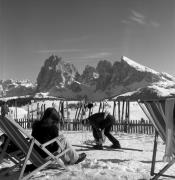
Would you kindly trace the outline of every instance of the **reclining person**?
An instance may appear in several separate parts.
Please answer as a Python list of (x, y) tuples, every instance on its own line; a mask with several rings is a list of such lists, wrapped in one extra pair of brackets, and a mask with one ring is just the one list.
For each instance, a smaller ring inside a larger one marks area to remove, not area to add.
[[(58, 124), (61, 120), (61, 116), (60, 113), (57, 112), (55, 108), (53, 108), (51, 107), (46, 109), (43, 116), (40, 121), (35, 121), (32, 127), (32, 136), (42, 144), (58, 136), (61, 142), (63, 150), (70, 148), (70, 150), (66, 152), (63, 156), (61, 156), (62, 161), (66, 164), (76, 164), (82, 161), (86, 158), (86, 154), (85, 153), (77, 154), (77, 153), (73, 148), (71, 145), (63, 135), (61, 135), (59, 136), (59, 131)], [(61, 152), (62, 150), (58, 145), (56, 142), (54, 142), (46, 147), (49, 151), (53, 153), (56, 152)], [(34, 146), (35, 148), (40, 154), (44, 159), (45, 157), (46, 159), (47, 155), (43, 150), (36, 146)]]

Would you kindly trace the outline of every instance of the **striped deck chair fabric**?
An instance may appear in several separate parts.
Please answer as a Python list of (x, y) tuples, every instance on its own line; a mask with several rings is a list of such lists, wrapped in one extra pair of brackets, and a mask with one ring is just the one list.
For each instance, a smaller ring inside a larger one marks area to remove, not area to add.
[[(59, 141), (58, 137), (55, 138), (47, 143), (41, 144), (24, 129), (16, 122), (11, 118), (9, 117), (5, 117), (2, 119), (0, 119), (0, 127), (4, 133), (8, 136), (11, 141), (16, 144), (19, 148), (25, 155), (25, 159), (18, 164), (19, 165), (21, 165), (21, 171), (19, 177), (19, 179), (27, 179), (33, 175), (35, 173), (44, 168), (50, 164), (56, 161), (66, 170), (68, 170), (68, 169), (61, 160), (60, 157), (61, 156), (66, 153), (69, 149), (64, 150), (63, 149), (61, 153), (54, 155), (46, 149), (46, 146), (56, 141), (61, 148), (61, 144)], [(34, 171), (25, 176), (24, 177), (24, 172), (28, 161), (29, 161), (38, 168), (34, 170)], [(39, 153), (33, 148), (34, 144), (41, 148), (47, 154), (48, 154), (47, 160), (41, 157)], [(27, 137), (28, 139), (28, 140), (26, 139)], [(16, 166), (15, 164), (14, 168)]]
[(151, 176), (152, 174), (154, 180), (159, 178), (161, 176), (171, 177), (175, 177), (175, 176), (164, 175), (165, 171), (175, 163), (175, 119), (174, 115), (175, 99), (173, 98), (169, 98), (165, 100), (155, 101), (146, 101), (142, 103), (138, 103), (147, 116), (148, 118), (153, 124), (156, 130), (156, 136), (160, 135), (160, 136), (165, 143), (166, 144), (165, 149), (165, 153), (163, 159), (164, 163), (166, 160), (167, 164), (157, 173), (154, 172), (156, 158), (157, 144), (157, 137), (155, 137), (153, 153), (152, 165), (151, 170)]

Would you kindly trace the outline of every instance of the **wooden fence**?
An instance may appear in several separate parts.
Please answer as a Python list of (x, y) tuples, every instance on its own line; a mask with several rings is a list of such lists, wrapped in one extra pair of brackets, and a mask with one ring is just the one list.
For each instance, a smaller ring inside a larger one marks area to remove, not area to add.
[[(134, 133), (149, 134), (154, 134), (155, 130), (153, 125), (151, 122), (147, 121), (142, 122), (134, 120), (130, 120), (132, 121), (127, 122), (129, 121), (118, 122), (118, 121), (113, 125), (112, 130), (116, 132)], [(64, 124), (59, 124), (60, 128), (60, 130), (69, 131), (91, 131), (91, 126), (88, 124), (83, 125), (82, 123), (77, 121), (78, 122), (71, 122), (65, 121)], [(32, 125), (35, 120), (29, 119), (16, 119), (16, 120), (23, 128), (27, 129), (31, 129)]]

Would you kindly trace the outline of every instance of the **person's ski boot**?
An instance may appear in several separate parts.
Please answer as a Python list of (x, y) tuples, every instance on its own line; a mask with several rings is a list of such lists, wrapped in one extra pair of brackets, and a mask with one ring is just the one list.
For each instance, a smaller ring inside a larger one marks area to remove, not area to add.
[(110, 146), (111, 148), (116, 149), (121, 149), (121, 146), (119, 142), (118, 144), (114, 144)]
[(94, 144), (93, 148), (99, 150), (103, 150), (103, 146), (99, 144), (95, 145)]

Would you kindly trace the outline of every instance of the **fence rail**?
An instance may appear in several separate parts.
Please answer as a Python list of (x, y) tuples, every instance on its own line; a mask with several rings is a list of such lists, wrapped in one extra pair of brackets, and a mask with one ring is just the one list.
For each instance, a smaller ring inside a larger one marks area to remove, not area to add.
[[(118, 132), (133, 133), (150, 134), (154, 134), (155, 130), (153, 125), (151, 122), (147, 121), (142, 122), (135, 120), (130, 120), (132, 121), (127, 122), (129, 121), (118, 122), (118, 121), (113, 125), (112, 130)], [(82, 123), (78, 121), (76, 122), (71, 122), (65, 121), (64, 124), (61, 124), (60, 122), (59, 126), (60, 130), (71, 131), (91, 131), (91, 126), (88, 124), (83, 125)], [(16, 120), (23, 128), (27, 129), (31, 129), (32, 127), (32, 125), (35, 120), (29, 119), (16, 119)]]

